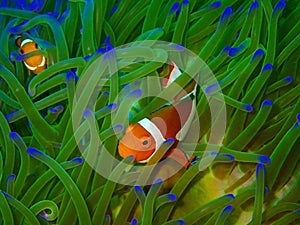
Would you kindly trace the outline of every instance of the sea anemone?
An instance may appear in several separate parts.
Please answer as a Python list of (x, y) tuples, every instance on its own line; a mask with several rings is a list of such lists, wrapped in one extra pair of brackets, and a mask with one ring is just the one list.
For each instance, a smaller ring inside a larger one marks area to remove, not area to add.
[[(167, 224), (277, 224), (300, 224), (300, 65), (300, 3), (295, 0), (257, 0), (253, 1), (227, 0), (202, 2), (194, 0), (170, 1), (155, 0), (135, 1), (118, 0), (114, 1), (72, 0), (67, 1), (27, 0), (8, 1), (2, 0), (0, 7), (0, 108), (0, 223), (5, 225), (22, 224), (49, 224), (70, 225), (113, 224), (118, 225), (131, 224), (154, 225)], [(117, 152), (118, 141), (129, 123), (133, 123), (167, 104), (161, 96), (168, 96), (170, 100), (176, 95), (175, 84), (183, 89), (199, 73), (203, 81), (197, 96), (197, 119), (200, 125), (197, 141), (182, 141), (180, 148), (197, 157), (187, 169), (181, 170), (169, 180), (164, 180), (159, 177), (164, 168), (155, 166), (175, 141), (168, 138), (160, 147), (158, 155), (146, 164), (136, 165), (132, 156), (122, 159)], [(164, 73), (171, 56), (178, 61), (183, 73), (171, 86), (165, 89), (160, 88), (159, 79)], [(204, 79), (203, 65), (196, 64), (197, 69), (190, 78), (184, 68), (185, 57), (179, 54), (186, 50), (199, 57), (213, 75), (213, 79)], [(37, 74), (27, 69), (23, 62), (37, 56), (44, 56), (48, 66)], [(36, 49), (23, 54), (15, 43), (18, 37), (32, 40)], [(226, 125), (224, 135), (213, 129), (214, 122), (212, 114), (219, 115), (217, 122)], [(224, 108), (212, 108), (211, 101), (226, 102), (226, 117), (219, 116)], [(146, 81), (153, 79), (150, 87)], [(152, 165), (150, 172), (144, 169)], [(150, 184), (145, 181), (152, 177)]]

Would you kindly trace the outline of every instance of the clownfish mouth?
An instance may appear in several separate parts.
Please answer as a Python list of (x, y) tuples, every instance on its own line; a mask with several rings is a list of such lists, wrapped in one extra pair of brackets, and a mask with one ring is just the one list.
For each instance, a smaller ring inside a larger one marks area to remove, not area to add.
[(134, 156), (134, 161), (136, 162), (140, 162), (146, 160), (153, 154), (154, 150), (154, 149), (149, 150), (145, 151), (136, 149), (137, 150), (135, 150), (131, 148), (127, 145), (121, 142), (120, 140), (118, 148), (119, 154), (122, 158), (125, 158), (129, 156), (130, 155)]

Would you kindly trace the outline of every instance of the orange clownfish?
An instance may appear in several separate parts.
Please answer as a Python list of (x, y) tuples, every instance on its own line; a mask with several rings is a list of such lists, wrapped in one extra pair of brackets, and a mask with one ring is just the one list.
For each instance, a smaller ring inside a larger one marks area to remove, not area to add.
[[(35, 55), (24, 59), (24, 63), (27, 68), (35, 74), (37, 74), (43, 71), (46, 67), (46, 60), (44, 56), (40, 55)], [(25, 54), (39, 49), (39, 48), (36, 42), (29, 38), (23, 39), (20, 37), (16, 39), (16, 43), (18, 47), (19, 46), (21, 55), (22, 54)]]
[[(126, 130), (125, 134), (119, 143), (118, 148), (119, 155), (124, 158), (130, 155), (134, 155), (135, 162), (144, 163), (148, 162), (166, 139), (171, 138), (175, 141), (173, 145), (163, 158), (171, 158), (179, 163), (187, 169), (194, 157), (190, 157), (177, 147), (178, 142), (184, 138), (188, 131), (194, 117), (196, 110), (195, 99), (192, 100), (189, 96), (176, 102), (172, 105), (166, 106), (154, 112), (147, 118), (141, 120), (135, 124), (130, 124)], [(167, 86), (172, 82), (181, 74), (177, 66), (173, 64), (170, 67), (170, 74), (168, 74), (168, 80), (171, 82), (161, 83), (165, 87)]]

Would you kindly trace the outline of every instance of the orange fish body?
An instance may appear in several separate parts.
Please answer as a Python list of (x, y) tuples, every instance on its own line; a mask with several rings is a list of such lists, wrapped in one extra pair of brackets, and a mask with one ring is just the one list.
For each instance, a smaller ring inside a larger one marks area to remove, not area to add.
[[(37, 74), (43, 71), (46, 67), (46, 60), (44, 56), (40, 55), (36, 55), (29, 57), (24, 60), (24, 63), (27, 68), (35, 74)], [(26, 38), (27, 39), (23, 39), (20, 37), (16, 39), (16, 44), (19, 46), (21, 55), (22, 54), (25, 54), (39, 49), (37, 43), (30, 39)]]
[(136, 162), (144, 163), (149, 161), (149, 160), (155, 153), (164, 141), (169, 138), (173, 138), (175, 142), (171, 148), (164, 157), (165, 158), (169, 157), (175, 160), (183, 166), (187, 168), (192, 157), (187, 156), (184, 152), (177, 148), (176, 149), (178, 142), (184, 138), (195, 114), (195, 100), (193, 100), (189, 97), (182, 100), (174, 103), (176, 104), (166, 106), (154, 112), (147, 118), (143, 119), (137, 123), (129, 125), (124, 136), (120, 142), (118, 148), (120, 156), (124, 158), (130, 155), (134, 156)]

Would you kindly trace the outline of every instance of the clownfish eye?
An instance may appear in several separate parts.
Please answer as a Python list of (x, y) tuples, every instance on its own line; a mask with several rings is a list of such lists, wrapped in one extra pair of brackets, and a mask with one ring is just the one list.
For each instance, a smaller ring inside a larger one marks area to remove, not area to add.
[(143, 137), (141, 141), (141, 143), (144, 148), (148, 148), (150, 146), (151, 142), (149, 137)]
[(21, 54), (24, 54), (24, 50), (22, 49), (20, 49)]
[(35, 47), (37, 50), (38, 46), (37, 43), (35, 41)]

